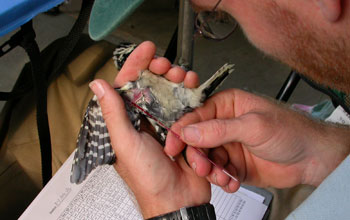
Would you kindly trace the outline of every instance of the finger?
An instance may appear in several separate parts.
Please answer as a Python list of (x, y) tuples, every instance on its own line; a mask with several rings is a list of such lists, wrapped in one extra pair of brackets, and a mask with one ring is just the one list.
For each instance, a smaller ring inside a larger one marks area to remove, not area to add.
[[(216, 164), (214, 165), (201, 155), (196, 152), (193, 147), (189, 147), (187, 151), (187, 158), (191, 166), (196, 168), (195, 171), (197, 175), (202, 177), (207, 176), (208, 181), (212, 183), (221, 187), (227, 186), (227, 192), (233, 192), (237, 190), (240, 184), (237, 180), (241, 179), (237, 174), (237, 170), (233, 164), (229, 161), (229, 157), (227, 151), (222, 147), (213, 149), (209, 155), (210, 159)], [(224, 169), (231, 175), (235, 177), (235, 179), (233, 179), (221, 170)]]
[[(238, 189), (239, 185), (238, 178), (233, 179), (222, 171), (223, 168), (233, 176), (237, 176), (237, 173), (235, 167), (229, 163), (225, 166), (222, 164), (228, 162), (228, 155), (222, 156), (223, 152), (221, 149), (220, 158), (214, 161), (215, 165), (209, 162), (203, 155), (198, 153), (194, 147), (188, 146), (186, 153), (188, 162), (192, 168), (198, 176), (203, 177), (207, 176), (208, 180), (214, 184), (223, 187), (227, 185), (229, 190), (234, 192)], [(226, 159), (224, 162), (221, 157), (225, 157)], [(231, 183), (232, 180), (236, 183)]]
[(229, 162), (229, 156), (226, 150), (222, 147), (217, 147), (219, 148), (212, 149), (209, 154), (209, 158), (217, 164), (223, 167)]
[(149, 41), (145, 41), (138, 46), (129, 56), (125, 62), (122, 68), (119, 72), (114, 82), (114, 86), (118, 88), (119, 87), (121, 87), (130, 81), (134, 81), (138, 78), (139, 74), (140, 71), (143, 70), (148, 69), (150, 63), (153, 59), (155, 55), (156, 51), (156, 47), (153, 43)]
[(164, 74), (168, 72), (171, 67), (171, 64), (169, 60), (163, 57), (159, 57), (152, 59), (149, 65), (149, 70), (152, 72), (156, 74)]
[(179, 83), (183, 82), (186, 74), (186, 71), (182, 68), (179, 66), (174, 66), (163, 76), (170, 81), (174, 82), (175, 83)]
[(199, 79), (198, 75), (194, 72), (192, 71), (188, 71), (185, 77), (184, 82), (184, 86), (187, 88), (195, 88), (199, 86)]
[(240, 187), (240, 183), (236, 181), (232, 180), (228, 183), (230, 184), (224, 185), (226, 186), (221, 187), (224, 191), (228, 193), (232, 193), (236, 192), (239, 188)]
[[(240, 186), (240, 182), (234, 179), (232, 179), (228, 176), (221, 170), (215, 167), (207, 178), (210, 182), (221, 187), (223, 190), (229, 193), (230, 193), (234, 192), (238, 190)], [(225, 166), (225, 170), (230, 173), (230, 175), (234, 176), (235, 177), (237, 176), (235, 167), (231, 164), (229, 164)]]
[(188, 113), (178, 121), (172, 125), (171, 130), (174, 132), (169, 132), (167, 136), (165, 145), (164, 150), (167, 155), (174, 156), (178, 155), (185, 147), (186, 146), (184, 142), (176, 135), (180, 135), (182, 127), (186, 125), (195, 123), (199, 121), (199, 116), (194, 112), (190, 112), (192, 113)]
[(223, 144), (231, 142), (239, 142), (251, 146), (255, 146), (263, 143), (267, 141), (272, 137), (273, 133), (272, 128), (269, 121), (263, 114), (259, 113), (248, 113), (239, 117), (231, 119), (215, 119), (194, 124), (185, 127), (181, 129), (181, 139), (186, 143), (195, 146), (205, 148), (211, 148), (223, 145)]
[(225, 173), (221, 171), (222, 170), (216, 167), (213, 167), (212, 171), (208, 176), (209, 181), (216, 185), (220, 186), (221, 187), (225, 186), (229, 183), (230, 179)]
[(212, 166), (212, 165), (203, 155), (198, 153), (193, 147), (189, 146), (188, 146), (186, 150), (186, 154), (187, 160), (189, 164), (198, 176), (203, 177), (207, 176), (211, 172)]
[[(103, 80), (95, 80), (90, 83), (90, 87), (97, 97), (101, 107), (104, 119), (106, 123), (109, 134), (114, 134), (109, 138), (111, 138), (112, 146), (117, 155), (122, 158), (127, 156), (134, 145), (130, 142), (135, 141), (137, 135), (136, 131), (131, 124), (126, 112), (125, 107), (123, 100), (119, 95), (108, 83)], [(125, 136), (131, 137), (126, 139)]]
[[(222, 105), (226, 106), (228, 99), (232, 106), (232, 97), (226, 98), (220, 98), (220, 95), (214, 95), (213, 97), (206, 101), (202, 107), (197, 108), (192, 112), (186, 114), (175, 123), (172, 125), (171, 130), (180, 135), (182, 131), (182, 128), (188, 125), (197, 123), (201, 121), (212, 119), (216, 117), (217, 105)], [(178, 137), (174, 135), (169, 133), (166, 140), (166, 144), (164, 150), (169, 156), (174, 156), (180, 153), (184, 148), (185, 144)], [(219, 97), (216, 100), (215, 97)]]
[(229, 165), (225, 166), (225, 170), (226, 170), (233, 176), (237, 178), (235, 179), (231, 179), (230, 177), (228, 183), (224, 186), (222, 187), (226, 192), (231, 193), (235, 192), (239, 189), (240, 185), (240, 181), (237, 177), (236, 172), (237, 174), (235, 167), (231, 164), (227, 164)]
[(228, 191), (229, 193), (233, 193), (237, 191), (238, 191), (238, 190), (240, 187), (240, 182), (236, 181), (232, 179), (230, 179), (230, 181), (228, 185)]
[(216, 148), (210, 151), (209, 157), (215, 164), (219, 166), (219, 167), (214, 166), (211, 172), (208, 177), (211, 181), (212, 182), (219, 186), (224, 186), (228, 184), (230, 180), (230, 176), (229, 178), (221, 169), (226, 166), (225, 165), (229, 164), (229, 159), (227, 151), (222, 147), (218, 147), (220, 148)]

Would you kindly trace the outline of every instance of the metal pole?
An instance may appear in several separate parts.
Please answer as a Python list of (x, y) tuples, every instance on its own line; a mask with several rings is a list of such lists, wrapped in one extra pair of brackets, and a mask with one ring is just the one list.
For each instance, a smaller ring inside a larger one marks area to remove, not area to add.
[(277, 96), (276, 97), (277, 100), (287, 102), (295, 88), (300, 80), (300, 76), (299, 75), (296, 71), (292, 70), (288, 77), (284, 83)]
[(193, 44), (194, 24), (195, 14), (190, 4), (190, 0), (180, 0), (179, 15), (179, 25), (177, 49), (177, 57), (175, 63), (176, 63), (182, 67), (187, 70), (191, 70), (192, 69), (193, 59)]

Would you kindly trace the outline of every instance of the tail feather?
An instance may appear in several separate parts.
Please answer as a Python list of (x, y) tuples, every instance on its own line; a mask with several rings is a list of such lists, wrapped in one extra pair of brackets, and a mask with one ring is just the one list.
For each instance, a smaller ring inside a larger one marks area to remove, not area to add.
[(223, 82), (227, 77), (230, 74), (234, 71), (234, 64), (230, 64), (226, 63), (220, 69), (215, 72), (213, 76), (200, 86), (199, 89), (205, 95), (204, 98), (205, 99), (211, 95)]

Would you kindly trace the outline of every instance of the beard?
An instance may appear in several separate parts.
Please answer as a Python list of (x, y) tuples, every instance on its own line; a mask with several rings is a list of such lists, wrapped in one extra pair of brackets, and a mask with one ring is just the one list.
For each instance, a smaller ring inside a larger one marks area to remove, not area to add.
[(317, 26), (303, 22), (297, 15), (290, 11), (279, 7), (274, 1), (265, 8), (266, 19), (274, 28), (279, 39), (275, 39), (281, 41), (283, 48), (270, 49), (265, 52), (288, 65), (299, 72), (316, 82), (327, 87), (334, 88), (347, 93), (350, 93), (350, 48), (349, 43), (350, 35), (345, 31), (341, 33), (331, 33), (324, 30)]

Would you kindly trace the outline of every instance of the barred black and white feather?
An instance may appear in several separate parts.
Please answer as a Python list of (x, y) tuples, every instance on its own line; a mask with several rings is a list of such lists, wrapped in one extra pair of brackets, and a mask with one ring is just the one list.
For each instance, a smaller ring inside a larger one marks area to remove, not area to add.
[[(154, 120), (150, 118), (141, 111), (130, 104), (130, 102), (134, 102), (166, 126), (169, 127), (177, 120), (187, 112), (191, 111), (195, 108), (201, 106), (205, 100), (226, 78), (233, 70), (234, 65), (230, 64), (225, 64), (209, 79), (199, 87), (194, 89), (185, 88), (183, 84), (179, 84), (171, 82), (166, 79), (147, 70), (141, 71), (138, 80), (128, 83), (121, 88), (116, 90), (122, 97), (125, 101), (126, 109), (130, 120), (136, 130), (140, 130), (140, 120), (142, 114), (150, 121), (155, 130), (161, 143), (164, 143), (167, 134), (167, 130), (158, 125)], [(102, 116), (102, 112), (96, 96), (95, 95), (88, 105), (77, 142), (77, 146), (72, 167), (71, 180), (72, 183), (81, 183), (93, 169), (102, 164), (110, 164), (114, 162), (116, 158), (110, 143), (110, 140), (106, 125)], [(136, 46), (131, 44), (132, 49), (126, 47), (124, 44), (122, 49), (118, 48), (114, 54), (115, 58), (116, 64), (121, 65), (125, 62), (126, 58)]]
[(118, 46), (113, 53), (113, 59), (116, 67), (119, 69), (122, 67), (128, 57), (137, 46), (137, 44), (124, 42), (124, 43), (119, 44)]

